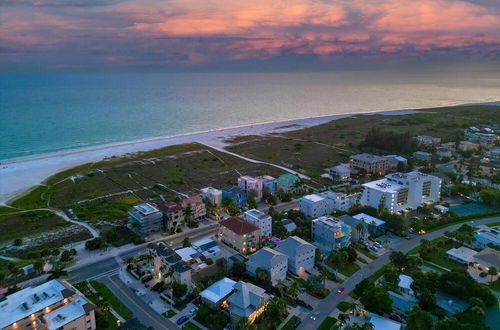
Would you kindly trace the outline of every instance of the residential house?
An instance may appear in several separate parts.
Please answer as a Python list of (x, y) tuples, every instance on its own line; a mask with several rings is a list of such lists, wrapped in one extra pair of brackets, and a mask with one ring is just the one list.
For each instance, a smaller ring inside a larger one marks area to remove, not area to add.
[(400, 163), (406, 167), (408, 164), (408, 163), (407, 159), (401, 156), (397, 155), (385, 155), (387, 156), (383, 156), (388, 159), (391, 164), (392, 169), (398, 169)]
[(350, 166), (351, 170), (357, 173), (378, 174), (383, 174), (391, 169), (391, 163), (388, 159), (384, 157), (366, 153), (350, 156)]
[(212, 239), (208, 238), (203, 238), (192, 243), (192, 247), (206, 259), (207, 258), (211, 258), (214, 260), (219, 257), (220, 257), (221, 253), (221, 250), (216, 241)]
[(497, 166), (500, 167), (500, 148), (496, 148), (491, 150), (486, 153), (485, 152), (484, 159), (488, 161), (487, 162)]
[(371, 328), (374, 330), (398, 330), (403, 329), (403, 325), (400, 323), (390, 319), (371, 313), (368, 319), (369, 319), (369, 323), (371, 323), (373, 327)]
[(314, 268), (315, 262), (316, 251), (316, 247), (299, 237), (295, 236), (291, 236), (279, 242), (275, 248), (276, 251), (280, 252), (288, 257), (288, 270), (292, 273), (299, 276), (303, 276), (305, 272), (310, 270)]
[[(190, 291), (192, 287), (191, 272), (191, 268), (188, 263), (183, 260), (181, 256), (164, 242), (148, 243), (148, 250), (149, 254), (153, 259), (153, 272), (156, 277), (167, 282), (175, 281), (186, 285)], [(172, 299), (172, 295), (170, 294), (169, 298)]]
[(458, 150), (467, 152), (468, 151), (475, 151), (479, 149), (480, 147), (480, 145), (469, 141), (460, 141), (458, 146)]
[(312, 237), (315, 246), (328, 253), (332, 251), (340, 248), (349, 246), (351, 237), (351, 227), (343, 222), (342, 220), (329, 216), (323, 216), (312, 221)]
[(147, 236), (154, 233), (161, 231), (164, 227), (163, 222), (163, 214), (159, 211), (157, 207), (151, 203), (142, 203), (144, 204), (135, 205), (132, 210), (128, 212), (129, 214), (129, 223), (131, 228), (137, 235), (142, 236)]
[(254, 276), (257, 276), (257, 270), (260, 269), (264, 270), (268, 272), (270, 276), (271, 283), (274, 287), (280, 280), (285, 280), (288, 269), (288, 257), (285, 255), (275, 250), (271, 249), (267, 247), (262, 248), (250, 256), (246, 264), (246, 268), (247, 272)]
[[(473, 267), (478, 270), (486, 272), (492, 267), (495, 267), (500, 272), (500, 251), (487, 247), (473, 256)], [(498, 277), (498, 272), (491, 280), (495, 281)]]
[(451, 158), (454, 154), (455, 150), (454, 152), (451, 148), (445, 147), (444, 148), (442, 144), (441, 146), (437, 147), (436, 150), (436, 154), (437, 156), (440, 160), (444, 158)]
[[(356, 242), (360, 240), (367, 240), (369, 231), (368, 230), (368, 226), (363, 220), (357, 219), (349, 215), (343, 215), (337, 218), (342, 221), (346, 224), (350, 226), (352, 231), (351, 234), (351, 239)], [(363, 226), (359, 229), (357, 228), (360, 223)]]
[(218, 235), (220, 240), (227, 245), (244, 255), (255, 251), (260, 248), (260, 230), (257, 226), (238, 217), (231, 217), (221, 221)]
[(398, 287), (399, 291), (409, 295), (414, 295), (414, 292), (411, 287), (413, 281), (412, 277), (402, 274), (399, 275)]
[(453, 260), (460, 263), (467, 265), (472, 262), (474, 262), (474, 255), (477, 254), (477, 251), (468, 248), (464, 246), (460, 246), (462, 247), (449, 249), (446, 253), (449, 259)]
[(247, 198), (251, 196), (255, 199), (255, 201), (259, 202), (262, 200), (263, 192), (263, 185), (264, 181), (262, 178), (256, 177), (246, 176), (242, 176), (238, 178), (238, 187), (244, 191), (247, 196)]
[(382, 220), (364, 213), (360, 213), (355, 215), (354, 214), (353, 218), (363, 221), (366, 225), (369, 233), (372, 235), (380, 235), (383, 231), (384, 226), (385, 228), (386, 222)]
[(229, 306), (228, 311), (231, 319), (234, 323), (238, 324), (241, 318), (246, 317), (249, 324), (253, 323), (256, 318), (263, 313), (267, 304), (270, 299), (269, 295), (265, 293), (265, 290), (248, 282), (240, 281), (234, 285), (234, 291), (227, 300)]
[(217, 310), (221, 307), (227, 307), (227, 299), (232, 293), (236, 282), (229, 278), (225, 277), (220, 280), (214, 283), (201, 292), (200, 295), (202, 302), (207, 306), (212, 309)]
[(96, 324), (95, 311), (96, 307), (83, 295), (66, 281), (58, 279), (54, 279), (37, 286), (29, 287), (8, 295), (3, 298), (0, 304), (0, 329), (61, 329), (90, 330), (97, 329)]
[(209, 200), (212, 205), (221, 205), (222, 201), (222, 191), (218, 189), (211, 187), (207, 187), (202, 189), (201, 190), (201, 196), (205, 199)]
[(345, 164), (343, 163), (329, 169), (329, 173), (332, 178), (341, 181), (347, 181), (350, 179), (351, 175), (351, 169), (349, 164)]
[(490, 244), (500, 246), (500, 226), (490, 227), (482, 225), (477, 227), (479, 228), (473, 233), (475, 239), (473, 244), (477, 247), (482, 249), (486, 248)]
[(230, 199), (233, 203), (234, 205), (238, 207), (242, 207), (246, 204), (247, 200), (247, 196), (244, 190), (240, 188), (237, 186), (229, 186), (222, 189), (222, 195), (223, 199)]
[(441, 144), (441, 138), (426, 135), (422, 135), (420, 136), (416, 136), (415, 139), (418, 145), (427, 147), (431, 147), (439, 144), (440, 142)]
[(286, 230), (290, 233), (291, 232), (295, 231), (297, 229), (297, 225), (290, 219), (282, 219), (281, 221)]
[(317, 194), (313, 194), (304, 196), (299, 199), (299, 209), (305, 216), (314, 218), (326, 215), (331, 212), (329, 202), (325, 197)]
[(495, 134), (495, 130), (491, 128), (484, 126), (478, 126), (476, 127), (470, 127), (465, 130), (464, 135), (464, 139), (471, 142), (480, 144), (482, 146), (489, 147), (493, 146), (499, 137)]
[(260, 228), (260, 233), (261, 237), (266, 238), (270, 238), (272, 234), (272, 218), (271, 216), (260, 211), (256, 209), (252, 209), (245, 212), (244, 215), (244, 219)]
[[(206, 218), (207, 211), (206, 210), (206, 206), (201, 196), (200, 195), (196, 195), (188, 198), (184, 198), (181, 205), (184, 210), (186, 210), (190, 205), (191, 209), (191, 219), (196, 222), (198, 222)], [(187, 218), (187, 213), (186, 216)]]
[(165, 225), (168, 230), (175, 230), (178, 226), (183, 224), (185, 220), (184, 210), (180, 205), (172, 201), (164, 204), (160, 204), (159, 207), (160, 211), (163, 213), (165, 221)]
[(277, 192), (277, 183), (275, 178), (271, 176), (265, 175), (266, 176), (262, 176), (263, 182), (263, 194), (267, 188), (270, 194), (275, 195)]
[(414, 158), (420, 161), (423, 161), (428, 162), (432, 160), (432, 154), (427, 152), (421, 151), (417, 151), (412, 154)]
[(387, 175), (384, 179), (373, 181), (363, 184), (363, 193), (360, 201), (361, 205), (373, 207), (378, 209), (382, 207), (391, 213), (398, 212), (407, 209), (415, 209), (422, 204), (440, 201), (441, 178), (415, 171), (407, 173), (394, 173)]
[(296, 175), (290, 173), (286, 173), (282, 175), (277, 179), (276, 178), (276, 182), (278, 193), (279, 191), (288, 192), (293, 192), (295, 193), (303, 191), (304, 187), (304, 186), (301, 182), (300, 178)]

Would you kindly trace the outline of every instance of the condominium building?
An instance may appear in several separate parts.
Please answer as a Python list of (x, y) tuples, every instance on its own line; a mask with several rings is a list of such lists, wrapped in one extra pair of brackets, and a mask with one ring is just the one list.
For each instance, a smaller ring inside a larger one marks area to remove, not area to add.
[(351, 169), (359, 173), (382, 174), (391, 169), (391, 162), (387, 158), (380, 156), (364, 153), (362, 154), (354, 155), (350, 157), (350, 165)]
[(260, 211), (256, 209), (252, 209), (244, 213), (244, 219), (258, 227), (259, 227), (261, 237), (271, 237), (272, 233), (272, 218), (271, 216)]
[(262, 198), (263, 190), (263, 179), (258, 177), (244, 176), (242, 176), (238, 178), (238, 187), (244, 191), (248, 197), (252, 196), (257, 202), (260, 202)]
[(150, 203), (143, 203), (133, 207), (133, 210), (129, 211), (129, 221), (131, 229), (137, 234), (141, 236), (147, 236), (153, 233), (161, 231), (163, 228), (163, 215), (157, 207)]
[(305, 275), (305, 272), (310, 270), (314, 268), (315, 263), (316, 247), (301, 238), (295, 236), (291, 236), (282, 241), (279, 242), (275, 248), (276, 251), (280, 252), (288, 257), (288, 270), (292, 273), (296, 275), (301, 276)]
[(499, 138), (495, 133), (495, 131), (491, 128), (483, 126), (478, 127), (470, 127), (465, 130), (464, 135), (464, 139), (471, 142), (480, 144), (482, 146), (488, 147), (494, 145)]
[(96, 329), (95, 311), (96, 307), (79, 292), (67, 282), (62, 280), (52, 280), (35, 287), (28, 287), (7, 296), (0, 303), (0, 329), (48, 329), (53, 330), (58, 329), (91, 330)]
[(329, 216), (323, 216), (312, 221), (312, 237), (314, 244), (322, 250), (322, 251), (329, 252), (340, 248), (349, 246), (351, 238), (351, 227), (343, 222), (342, 220)]
[(178, 204), (172, 201), (164, 204), (160, 204), (158, 208), (162, 211), (165, 220), (165, 225), (168, 230), (176, 230), (177, 226), (182, 225), (185, 219), (184, 212), (183, 208)]
[(191, 268), (188, 263), (185, 262), (179, 254), (162, 241), (157, 243), (152, 243), (148, 244), (149, 255), (153, 258), (153, 274), (158, 278), (168, 282), (175, 281), (184, 284), (189, 288), (192, 288), (191, 273)]
[(338, 165), (333, 167), (329, 169), (329, 173), (333, 179), (336, 179), (342, 181), (346, 181), (350, 179), (351, 173), (351, 169), (349, 164), (340, 164)]
[(274, 287), (280, 280), (285, 280), (288, 269), (288, 257), (285, 255), (275, 250), (271, 249), (266, 246), (250, 256), (246, 264), (246, 270), (255, 277), (257, 274), (257, 269), (261, 269), (267, 271), (270, 276), (271, 283)]
[(387, 175), (384, 179), (374, 181), (363, 184), (363, 191), (360, 203), (361, 205), (370, 206), (376, 208), (384, 208), (391, 213), (399, 212), (405, 209), (415, 209), (423, 203), (429, 203), (439, 201), (440, 197), (441, 179), (435, 176), (422, 173), (417, 171), (406, 173), (395, 173)]
[(230, 247), (245, 255), (255, 251), (260, 248), (260, 230), (257, 226), (238, 217), (231, 217), (220, 222), (219, 234), (218, 235), (221, 241)]
[(201, 196), (204, 198), (208, 199), (212, 205), (221, 205), (222, 201), (222, 191), (218, 189), (211, 187), (207, 187), (202, 189), (201, 190)]
[(322, 216), (328, 215), (335, 210), (344, 211), (350, 208), (357, 199), (357, 195), (347, 195), (343, 193), (329, 191), (318, 194), (313, 194), (302, 197), (299, 200), (299, 208), (301, 212), (305, 215), (309, 217), (316, 218)]
[(183, 199), (182, 202), (181, 206), (185, 209), (189, 206), (191, 207), (191, 216), (193, 220), (198, 221), (205, 219), (207, 213), (206, 210), (206, 206), (201, 196), (200, 195), (196, 195), (191, 197)]

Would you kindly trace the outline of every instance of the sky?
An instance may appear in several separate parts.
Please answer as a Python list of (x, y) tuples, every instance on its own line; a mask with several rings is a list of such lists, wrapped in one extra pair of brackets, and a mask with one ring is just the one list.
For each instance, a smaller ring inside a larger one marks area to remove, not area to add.
[(0, 71), (130, 70), (291, 70), (332, 70), (341, 68), (362, 69), (397, 67), (439, 67), (452, 65), (496, 68), (500, 67), (500, 0), (333, 0), (329, 1), (295, 0), (89, 0), (1, 0), (0, 5)]

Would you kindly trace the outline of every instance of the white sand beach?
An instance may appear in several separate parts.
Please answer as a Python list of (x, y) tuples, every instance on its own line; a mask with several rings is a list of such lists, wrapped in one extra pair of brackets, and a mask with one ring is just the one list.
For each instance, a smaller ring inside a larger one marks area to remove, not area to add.
[(207, 131), (167, 137), (163, 137), (137, 141), (127, 142), (55, 153), (20, 158), (3, 161), (0, 166), (0, 205), (5, 205), (11, 200), (25, 193), (52, 175), (64, 170), (86, 163), (99, 161), (107, 157), (120, 156), (125, 154), (156, 149), (172, 145), (197, 142), (222, 149), (225, 145), (224, 140), (233, 136), (260, 135), (294, 130), (317, 125), (337, 119), (360, 114), (379, 114), (394, 115), (411, 113), (413, 110), (395, 110), (393, 111), (382, 111), (342, 114), (327, 116), (270, 122)]

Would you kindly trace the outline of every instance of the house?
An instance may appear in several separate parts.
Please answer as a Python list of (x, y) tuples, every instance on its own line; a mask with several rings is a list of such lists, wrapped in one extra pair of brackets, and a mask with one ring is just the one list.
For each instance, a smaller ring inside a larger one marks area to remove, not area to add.
[(453, 296), (440, 292), (436, 292), (436, 306), (443, 310), (446, 316), (451, 316), (464, 311), (469, 308), (469, 304), (466, 302)]
[(315, 263), (316, 247), (302, 239), (296, 236), (291, 236), (279, 242), (275, 248), (276, 251), (280, 252), (288, 257), (288, 270), (292, 273), (299, 276), (303, 276), (306, 271), (313, 269)]
[(135, 205), (132, 210), (128, 212), (129, 214), (129, 223), (131, 228), (137, 235), (142, 236), (147, 236), (153, 233), (161, 231), (163, 228), (163, 214), (158, 209), (158, 208), (151, 203), (142, 203), (144, 204)]
[[(488, 247), (477, 253), (473, 257), (473, 261), (474, 263), (473, 267), (477, 269), (481, 268), (483, 271), (487, 271), (489, 268), (494, 267), (500, 272), (500, 251), (493, 249)], [(494, 275), (493, 280), (496, 280), (498, 277), (498, 275)]]
[[(349, 215), (343, 215), (337, 218), (342, 221), (346, 224), (350, 226), (352, 231), (351, 234), (351, 238), (353, 241), (366, 240), (368, 239), (368, 226), (363, 220), (357, 219)], [(358, 230), (358, 224), (362, 224), (363, 228)]]
[(210, 258), (215, 259), (221, 256), (221, 250), (217, 243), (217, 242), (212, 239), (208, 238), (203, 238), (192, 243), (192, 247), (200, 254), (205, 258)]
[(360, 213), (353, 216), (353, 218), (360, 220), (362, 220), (367, 226), (368, 232), (373, 235), (377, 235), (381, 234), (382, 231), (386, 224), (386, 222), (377, 218), (364, 213)]
[(219, 234), (218, 235), (220, 240), (228, 246), (245, 255), (260, 249), (260, 230), (257, 226), (238, 217), (230, 217), (220, 222)]
[(280, 252), (274, 250), (267, 247), (264, 247), (250, 256), (246, 264), (246, 271), (255, 277), (259, 268), (268, 272), (270, 276), (271, 283), (274, 287), (280, 280), (285, 280), (288, 269), (288, 257)]
[(271, 176), (265, 175), (266, 176), (262, 176), (263, 182), (263, 195), (265, 191), (268, 190), (269, 193), (273, 195), (276, 194), (277, 190), (277, 183), (275, 178)]
[(58, 279), (48, 281), (38, 286), (28, 287), (4, 297), (0, 304), (0, 329), (62, 329), (91, 330), (96, 329), (95, 306), (84, 296), (66, 281)]
[(184, 198), (181, 205), (183, 209), (186, 209), (189, 205), (191, 208), (192, 213), (191, 216), (192, 220), (198, 222), (206, 218), (206, 207), (201, 196), (200, 195), (196, 195), (188, 198)]
[(304, 196), (299, 199), (299, 209), (305, 216), (314, 218), (327, 215), (331, 212), (328, 200), (323, 196), (316, 194), (313, 194)]
[(418, 299), (413, 296), (414, 295), (402, 294), (398, 294), (392, 291), (388, 291), (390, 297), (392, 301), (393, 309), (394, 309), (398, 312), (403, 313), (410, 311), (417, 303), (418, 305)]
[(442, 205), (436, 205), (435, 204), (434, 209), (437, 211), (442, 214), (444, 214), (448, 212), (449, 210), (449, 208)]
[(436, 148), (436, 154), (437, 156), (440, 160), (444, 158), (450, 158), (454, 155), (452, 154), (455, 152), (450, 149), (449, 148), (440, 146)]
[(361, 205), (374, 207), (378, 209), (381, 207), (392, 213), (398, 212), (407, 209), (415, 209), (422, 204), (440, 201), (441, 179), (435, 176), (422, 173), (417, 171), (406, 173), (394, 173), (387, 175), (384, 179), (373, 181), (363, 184), (363, 189), (362, 196), (360, 201)]
[(172, 201), (164, 204), (160, 204), (159, 208), (162, 212), (164, 216), (166, 228), (170, 230), (176, 230), (177, 226), (183, 224), (185, 219), (184, 212), (183, 208), (178, 204)]
[(297, 229), (297, 225), (290, 219), (283, 219), (281, 220), (283, 225), (287, 231), (288, 232), (292, 232), (296, 230)]
[(262, 198), (263, 194), (263, 179), (258, 177), (244, 176), (242, 176), (238, 178), (238, 187), (244, 191), (248, 199), (251, 195), (256, 200), (254, 201), (260, 202)]
[(414, 138), (416, 141), (418, 145), (423, 146), (429, 147), (437, 145), (440, 143), (441, 143), (441, 138), (425, 135), (420, 135), (422, 136), (417, 136)]
[(271, 237), (272, 233), (272, 218), (271, 216), (260, 211), (256, 209), (251, 209), (251, 210), (244, 212), (244, 219), (258, 227), (259, 227), (261, 237), (266, 238)]
[(237, 263), (245, 263), (246, 261), (246, 260), (242, 255), (238, 254), (235, 254), (227, 258), (227, 266), (226, 264), (227, 270), (228, 270), (232, 269), (234, 264)]
[(240, 188), (237, 186), (229, 186), (222, 189), (222, 198), (225, 199), (230, 199), (233, 203), (234, 205), (238, 207), (242, 207), (246, 204), (247, 200), (247, 196), (244, 190)]
[(478, 252), (476, 251), (463, 246), (460, 246), (462, 247), (449, 249), (446, 253), (449, 259), (453, 260), (460, 263), (468, 265), (470, 263), (474, 261), (474, 255)]
[(351, 175), (351, 169), (349, 164), (342, 163), (329, 169), (329, 173), (333, 179), (336, 179), (340, 181), (347, 181), (350, 179)]
[(417, 151), (412, 154), (414, 158), (420, 161), (423, 161), (428, 162), (432, 160), (432, 154), (427, 152), (421, 151)]
[(491, 227), (485, 226), (478, 226), (478, 230), (473, 233), (474, 239), (475, 237), (474, 245), (482, 249), (486, 248), (490, 244), (496, 245), (500, 246), (500, 226)]
[(479, 126), (475, 127), (470, 127), (464, 130), (464, 139), (471, 142), (476, 143), (482, 146), (488, 147), (493, 146), (499, 137), (495, 134), (495, 130), (485, 126)]
[(378, 174), (383, 174), (391, 168), (390, 160), (384, 157), (366, 153), (350, 156), (350, 166), (351, 170), (357, 173)]
[(486, 153), (485, 152), (484, 159), (488, 161), (487, 162), (492, 164), (495, 165), (500, 166), (500, 148), (496, 148), (491, 150)]
[(388, 159), (391, 164), (392, 169), (397, 169), (400, 163), (406, 167), (408, 164), (408, 163), (407, 159), (401, 156), (397, 155), (385, 155), (387, 156), (383, 156)]
[(369, 321), (373, 326), (372, 330), (399, 330), (403, 328), (402, 324), (387, 318), (372, 313), (369, 317)]
[(414, 295), (414, 291), (412, 290), (411, 285), (413, 283), (413, 279), (409, 276), (402, 274), (399, 275), (398, 287), (399, 291), (400, 291), (406, 294), (413, 295)]
[[(165, 242), (149, 243), (148, 246), (149, 255), (153, 258), (153, 272), (156, 277), (167, 282), (175, 281), (186, 285), (190, 290), (192, 286), (191, 275), (191, 268), (188, 263), (185, 262), (182, 257), (171, 248)], [(173, 298), (171, 294), (169, 298)]]
[(469, 141), (460, 141), (458, 146), (458, 150), (467, 152), (468, 151), (475, 151), (479, 149), (480, 147), (480, 145)]
[(327, 253), (340, 248), (349, 246), (351, 238), (351, 227), (343, 222), (342, 220), (329, 216), (323, 216), (312, 221), (312, 238), (316, 247)]
[(321, 196), (325, 197), (327, 201), (329, 211), (328, 214), (332, 212), (337, 210), (341, 211), (345, 211), (349, 209), (359, 198), (359, 194), (352, 194), (348, 195), (340, 192), (327, 191), (322, 193), (321, 192)]
[(301, 182), (300, 178), (296, 175), (289, 173), (285, 173), (276, 179), (276, 183), (278, 192), (281, 191), (285, 192), (285, 193), (289, 192), (293, 192), (295, 193), (299, 192), (303, 190), (303, 184), (301, 184)]
[(221, 205), (222, 201), (222, 191), (218, 189), (211, 187), (207, 187), (202, 189), (201, 190), (201, 196), (205, 199), (209, 200), (212, 205)]
[(231, 319), (234, 323), (238, 324), (241, 318), (246, 317), (249, 324), (253, 323), (256, 318), (263, 313), (267, 304), (270, 299), (269, 295), (265, 293), (265, 290), (248, 282), (240, 281), (233, 286), (234, 291), (227, 300), (228, 306), (228, 311)]
[(221, 305), (227, 305), (227, 299), (232, 292), (236, 282), (229, 278), (225, 277), (220, 280), (214, 283), (208, 287), (200, 293), (201, 301), (211, 309), (218, 310)]

